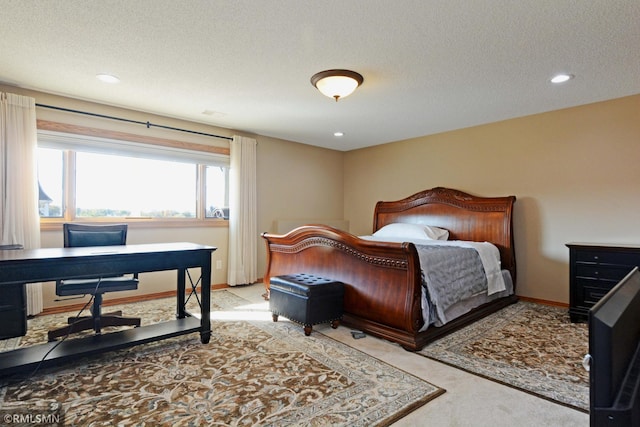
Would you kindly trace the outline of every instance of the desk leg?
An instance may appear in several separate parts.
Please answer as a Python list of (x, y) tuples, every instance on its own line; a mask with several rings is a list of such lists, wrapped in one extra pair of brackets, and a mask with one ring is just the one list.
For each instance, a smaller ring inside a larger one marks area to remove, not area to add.
[(185, 308), (185, 283), (186, 269), (182, 268), (177, 270), (177, 297), (176, 318), (182, 319), (186, 317)]
[(202, 265), (201, 272), (202, 279), (201, 284), (201, 311), (202, 315), (201, 320), (201, 342), (205, 344), (209, 343), (211, 335), (210, 305), (211, 301), (211, 256), (207, 255), (207, 261)]

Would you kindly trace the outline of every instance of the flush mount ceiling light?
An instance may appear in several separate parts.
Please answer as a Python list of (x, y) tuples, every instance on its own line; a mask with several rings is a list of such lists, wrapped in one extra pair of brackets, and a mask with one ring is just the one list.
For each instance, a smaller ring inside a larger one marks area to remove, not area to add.
[(556, 84), (563, 83), (575, 77), (571, 74), (562, 73), (554, 76), (550, 79), (551, 82)]
[(311, 83), (323, 94), (328, 97), (333, 98), (337, 101), (351, 94), (359, 86), (363, 83), (363, 76), (356, 72), (348, 70), (332, 69), (334, 70), (328, 70), (317, 73), (311, 77)]
[(119, 78), (115, 76), (107, 74), (97, 74), (96, 77), (97, 78), (101, 81), (107, 83), (112, 83), (112, 84), (121, 82)]

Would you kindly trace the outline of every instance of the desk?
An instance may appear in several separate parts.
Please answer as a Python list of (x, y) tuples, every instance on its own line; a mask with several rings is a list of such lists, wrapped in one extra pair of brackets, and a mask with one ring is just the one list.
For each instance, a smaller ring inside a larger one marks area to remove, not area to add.
[[(57, 345), (41, 364), (51, 365), (80, 357), (124, 348), (199, 331), (202, 343), (208, 343), (211, 336), (210, 311), (211, 255), (216, 247), (187, 243), (167, 243), (100, 247), (49, 248), (15, 251), (0, 251), (0, 289), (9, 284), (43, 282), (74, 278), (93, 278), (103, 276), (169, 270), (177, 270), (177, 300), (175, 320), (122, 331), (33, 346), (0, 353), (0, 376), (37, 366), (48, 351)], [(201, 267), (201, 320), (194, 318), (185, 309), (185, 288), (187, 269)]]

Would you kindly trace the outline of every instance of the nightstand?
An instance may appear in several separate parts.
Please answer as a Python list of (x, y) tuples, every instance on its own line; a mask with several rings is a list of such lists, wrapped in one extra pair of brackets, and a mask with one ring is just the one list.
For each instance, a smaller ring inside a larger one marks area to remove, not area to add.
[(636, 266), (640, 266), (640, 245), (622, 244), (574, 243), (566, 244), (570, 251), (570, 303), (569, 314), (572, 322), (588, 320), (588, 310)]

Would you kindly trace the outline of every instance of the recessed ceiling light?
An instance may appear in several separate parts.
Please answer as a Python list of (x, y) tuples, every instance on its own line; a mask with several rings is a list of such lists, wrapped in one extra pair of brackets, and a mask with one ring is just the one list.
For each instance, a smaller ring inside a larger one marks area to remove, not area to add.
[(558, 74), (554, 76), (550, 79), (551, 82), (556, 84), (563, 83), (575, 77), (571, 74), (561, 73), (563, 74)]
[(108, 83), (112, 83), (112, 84), (121, 82), (119, 78), (115, 76), (107, 74), (99, 74), (95, 76), (103, 82)]
[(334, 136), (336, 137), (340, 137), (344, 136), (344, 133), (342, 132), (334, 132)]

